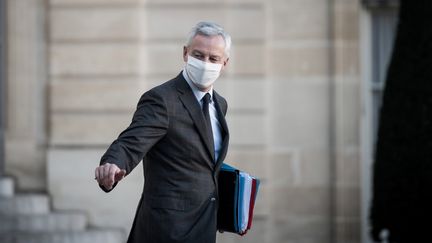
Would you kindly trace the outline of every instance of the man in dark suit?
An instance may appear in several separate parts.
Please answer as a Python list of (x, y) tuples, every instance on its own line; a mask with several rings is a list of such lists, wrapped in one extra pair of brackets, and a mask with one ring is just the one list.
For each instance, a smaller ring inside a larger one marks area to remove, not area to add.
[(142, 160), (143, 164), (145, 180), (144, 188), (129, 237), (128, 242), (163, 243), (211, 243), (216, 241), (218, 200), (217, 177), (228, 148), (229, 134), (227, 125), (224, 117), (227, 111), (227, 101), (213, 89), (213, 83), (228, 63), (231, 38), (219, 25), (209, 22), (200, 22), (192, 30), (183, 51), (183, 58), (186, 63), (182, 72), (176, 77), (148, 91), (141, 97), (131, 123), (110, 146), (101, 159), (100, 165), (95, 169), (95, 176), (102, 189), (108, 192)]

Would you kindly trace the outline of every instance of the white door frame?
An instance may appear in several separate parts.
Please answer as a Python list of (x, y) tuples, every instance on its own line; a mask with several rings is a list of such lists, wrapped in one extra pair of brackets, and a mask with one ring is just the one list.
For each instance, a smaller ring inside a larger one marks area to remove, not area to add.
[(360, 50), (364, 50), (360, 52), (361, 88), (361, 104), (362, 108), (360, 132), (361, 146), (361, 243), (372, 243), (369, 234), (369, 214), (372, 196), (372, 173), (373, 157), (372, 153), (373, 149), (373, 140), (372, 107), (371, 83), (372, 75), (372, 71), (370, 63), (372, 59), (371, 54), (372, 45), (371, 40), (371, 16), (369, 11), (363, 7), (361, 7), (360, 14)]

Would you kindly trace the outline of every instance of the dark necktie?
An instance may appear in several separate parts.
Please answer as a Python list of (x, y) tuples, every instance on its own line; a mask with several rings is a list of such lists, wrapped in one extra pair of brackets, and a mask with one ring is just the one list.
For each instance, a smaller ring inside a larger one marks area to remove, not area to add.
[(206, 93), (202, 99), (203, 101), (203, 113), (204, 115), (206, 128), (209, 136), (209, 140), (212, 147), (212, 153), (214, 153), (214, 144), (213, 135), (210, 117), (209, 111), (209, 107), (210, 99), (211, 97), (209, 93)]

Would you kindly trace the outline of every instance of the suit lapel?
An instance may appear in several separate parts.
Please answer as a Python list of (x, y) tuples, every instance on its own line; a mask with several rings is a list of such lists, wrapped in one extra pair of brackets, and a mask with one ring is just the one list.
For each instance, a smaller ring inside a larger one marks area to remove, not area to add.
[[(206, 145), (207, 151), (212, 159), (212, 163), (214, 160), (214, 148), (210, 140), (210, 136), (207, 131), (205, 125), (205, 120), (200, 106), (190, 87), (184, 79), (181, 73), (177, 78), (177, 87), (181, 94), (179, 97), (181, 101), (188, 111), (205, 145)], [(213, 163), (212, 166), (213, 169)]]
[(228, 149), (229, 137), (229, 132), (224, 113), (222, 112), (221, 105), (221, 98), (214, 90), (214, 98), (218, 115), (218, 120), (222, 127), (222, 134), (223, 138), (222, 143), (222, 148), (219, 155), (218, 160), (215, 167), (215, 168), (217, 172), (222, 164), (222, 163), (225, 158)]
[(223, 136), (224, 136), (229, 133), (228, 131), (228, 127), (226, 122), (224, 113), (222, 112), (221, 103), (221, 98), (217, 92), (215, 90), (214, 93), (214, 98), (218, 115), (218, 119), (222, 127), (223, 131)]

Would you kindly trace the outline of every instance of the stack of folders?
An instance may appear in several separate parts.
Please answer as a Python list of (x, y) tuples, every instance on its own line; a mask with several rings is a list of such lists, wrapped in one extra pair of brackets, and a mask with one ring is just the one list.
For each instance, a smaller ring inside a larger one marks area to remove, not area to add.
[(226, 164), (223, 164), (218, 178), (219, 200), (218, 219), (217, 224), (218, 230), (236, 233), (242, 235), (246, 234), (252, 225), (254, 207), (259, 186), (260, 180), (246, 173)]

